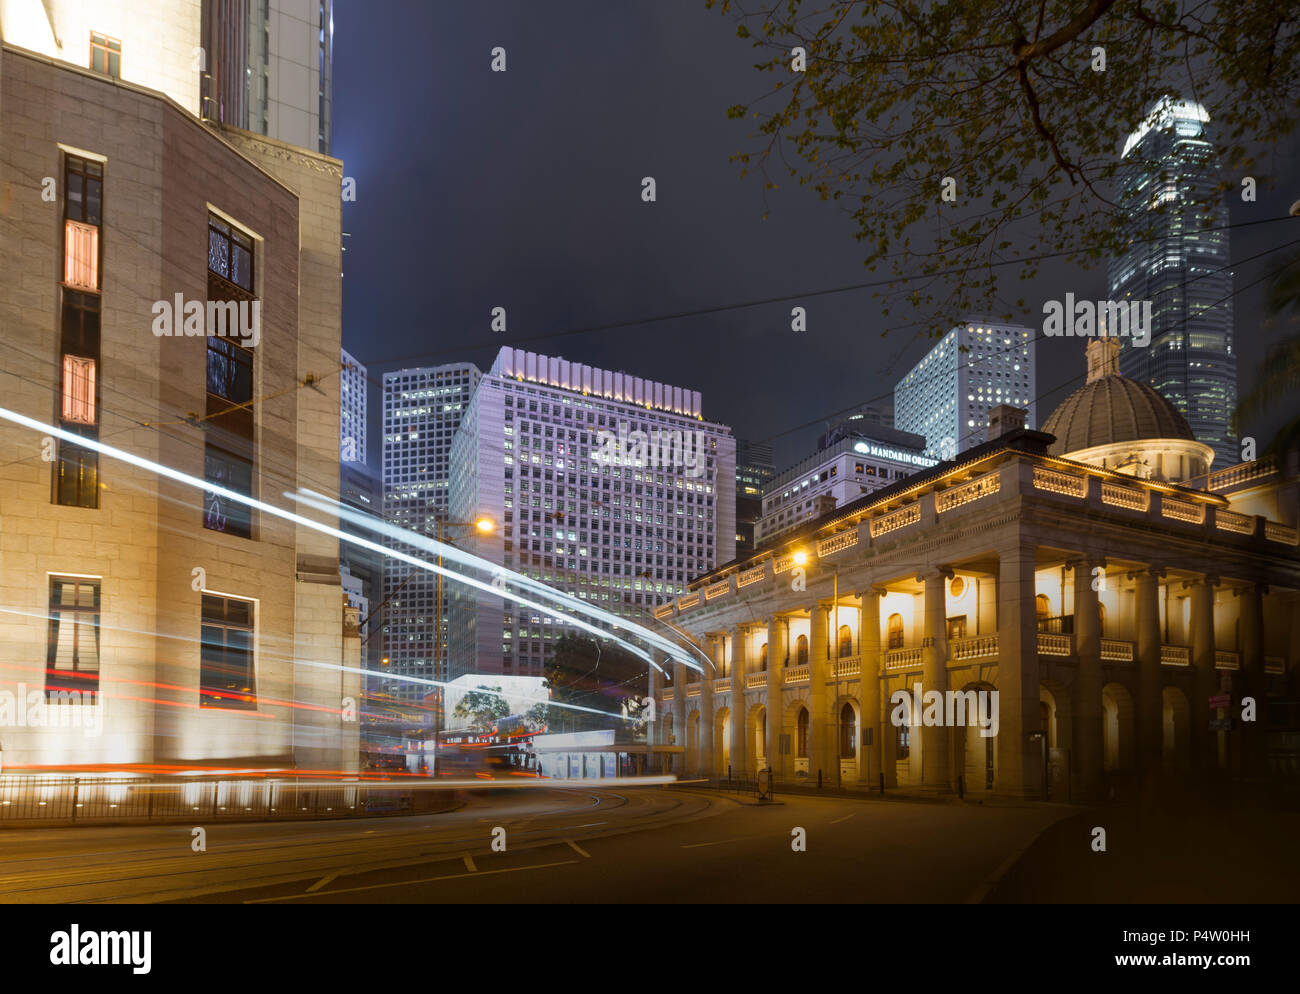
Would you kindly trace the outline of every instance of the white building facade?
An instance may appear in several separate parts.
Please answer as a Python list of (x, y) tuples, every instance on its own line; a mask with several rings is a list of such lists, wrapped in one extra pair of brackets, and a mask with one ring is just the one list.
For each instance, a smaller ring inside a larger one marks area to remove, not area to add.
[[(498, 524), (494, 535), (474, 535), (465, 545), (478, 555), (623, 616), (644, 621), (655, 604), (683, 592), (689, 579), (735, 556), (735, 441), (728, 427), (703, 420), (700, 393), (518, 349), (504, 348), (478, 386), (452, 447), (450, 514), (466, 521), (485, 515)], [(570, 631), (562, 616), (524, 610), (464, 587), (453, 590), (449, 680), (467, 672), (540, 675), (554, 641)], [(609, 456), (620, 438), (624, 441), (617, 457)]]
[[(426, 536), (437, 538), (440, 520), (447, 521), (449, 464), (452, 441), (482, 374), (471, 362), (395, 371), (384, 375), (383, 499), (382, 510), (384, 521)], [(444, 583), (440, 608), (437, 576), (428, 570), (411, 572), (404, 566), (391, 562), (385, 570), (385, 614), (380, 621), (383, 633), (382, 670), (390, 679), (380, 682), (384, 692), (406, 700), (422, 700), (432, 687), (402, 680), (403, 675), (433, 681), (438, 670), (439, 645), (446, 646), (447, 587)], [(443, 631), (441, 644), (436, 633), (441, 616)]]
[(763, 496), (763, 514), (755, 527), (755, 542), (760, 545), (803, 525), (831, 509), (892, 484), (921, 469), (936, 466), (937, 460), (925, 455), (923, 437), (877, 427), (872, 433), (843, 438), (781, 473), (769, 485)]
[(1035, 332), (1026, 326), (973, 320), (954, 327), (894, 386), (894, 427), (923, 436), (926, 440), (926, 455), (938, 459), (949, 458), (985, 441), (989, 410), (1001, 404), (1028, 410), (1026, 428), (1036, 426)]
[(365, 367), (359, 363), (345, 350), (341, 350), (340, 403), (340, 461), (365, 466), (367, 461), (367, 375)]

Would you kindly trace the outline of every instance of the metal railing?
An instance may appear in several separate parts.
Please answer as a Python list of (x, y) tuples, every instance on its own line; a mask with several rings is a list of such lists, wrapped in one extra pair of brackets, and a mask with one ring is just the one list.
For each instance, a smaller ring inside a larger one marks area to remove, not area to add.
[(0, 822), (37, 821), (184, 821), (196, 818), (237, 820), (352, 817), (384, 813), (397, 813), (413, 810), (413, 791), (354, 783), (322, 784), (292, 780), (197, 780), (189, 782), (122, 777), (0, 776)]

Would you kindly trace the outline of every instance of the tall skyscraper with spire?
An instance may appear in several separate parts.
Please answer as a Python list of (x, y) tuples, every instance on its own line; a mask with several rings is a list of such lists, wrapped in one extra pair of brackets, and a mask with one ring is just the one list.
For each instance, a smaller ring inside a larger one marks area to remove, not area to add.
[(1122, 154), (1119, 199), (1130, 215), (1125, 225), (1130, 247), (1109, 265), (1109, 295), (1112, 300), (1152, 301), (1152, 333), (1147, 348), (1125, 344), (1119, 358), (1122, 375), (1149, 384), (1174, 403), (1187, 419), (1197, 440), (1212, 446), (1220, 466), (1240, 461), (1229, 423), (1236, 404), (1236, 361), (1233, 339), (1232, 276), (1229, 265), (1228, 210), (1216, 189), (1221, 178), (1206, 110), (1194, 102), (1163, 99), (1127, 139)]

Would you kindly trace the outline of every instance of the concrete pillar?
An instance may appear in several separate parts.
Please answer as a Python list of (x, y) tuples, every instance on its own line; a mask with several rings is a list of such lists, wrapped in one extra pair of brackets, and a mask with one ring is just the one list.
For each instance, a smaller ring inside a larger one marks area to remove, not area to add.
[(996, 792), (1023, 797), (1040, 797), (1042, 789), (1041, 743), (1028, 733), (1041, 731), (1039, 716), (1039, 671), (1035, 601), (1035, 546), (1019, 544), (999, 551), (998, 610), (999, 659), (997, 683), (999, 694), (999, 721)]
[(810, 686), (808, 702), (809, 716), (809, 735), (808, 750), (810, 779), (815, 780), (820, 769), (824, 782), (834, 783), (833, 739), (835, 728), (828, 701), (827, 681), (830, 663), (827, 657), (830, 648), (828, 636), (828, 614), (826, 608), (815, 603), (808, 608), (810, 619), (809, 654)]
[[(687, 743), (686, 722), (686, 706), (685, 689), (687, 681), (687, 669), (684, 663), (678, 662), (673, 665), (673, 699), (672, 704), (674, 745), (685, 748)], [(684, 752), (673, 757), (673, 771), (679, 778), (686, 776), (686, 756)]]
[(879, 674), (882, 668), (879, 605), (882, 588), (873, 588), (860, 594), (862, 604), (859, 631), (861, 710), (862, 729), (859, 750), (859, 781), (873, 786), (877, 786), (882, 765), (883, 733), (889, 726), (882, 727), (882, 698)]
[(1136, 578), (1136, 653), (1139, 672), (1139, 694), (1137, 722), (1141, 767), (1146, 777), (1159, 772), (1162, 766), (1163, 714), (1161, 655), (1162, 638), (1159, 609), (1159, 577), (1165, 573), (1160, 567), (1152, 566), (1138, 571)]
[(720, 638), (714, 641), (713, 656), (715, 663), (713, 670), (706, 668), (701, 677), (701, 690), (699, 699), (700, 731), (699, 740), (698, 775), (708, 778), (714, 776), (714, 723), (713, 682), (722, 669), (722, 654), (725, 650)]
[(1238, 700), (1232, 714), (1239, 719), (1241, 745), (1242, 775), (1248, 779), (1256, 779), (1267, 775), (1267, 761), (1262, 710), (1267, 686), (1267, 676), (1264, 669), (1263, 594), (1267, 591), (1263, 584), (1251, 583), (1236, 590), (1240, 601), (1240, 662), (1242, 678), (1243, 696), (1253, 696), (1256, 706), (1256, 719), (1251, 722), (1240, 722), (1241, 707)]
[(786, 765), (787, 757), (781, 755), (779, 749), (783, 720), (782, 684), (787, 637), (787, 628), (784, 619), (774, 615), (768, 624), (767, 680), (764, 697), (766, 712), (766, 761), (774, 776), (783, 779), (787, 776)]
[[(655, 714), (655, 721), (646, 723), (646, 738), (647, 746), (659, 742), (658, 734), (662, 723), (659, 714), (662, 703), (659, 698), (660, 691), (659, 680), (659, 672), (652, 664), (648, 669), (647, 692), (650, 699), (654, 702), (652, 706)], [(652, 650), (651, 655), (657, 663), (661, 654)]]
[(1209, 697), (1217, 692), (1218, 678), (1216, 667), (1216, 642), (1214, 626), (1214, 588), (1217, 578), (1207, 576), (1184, 585), (1190, 588), (1190, 653), (1193, 672), (1193, 685), (1192, 698), (1189, 702), (1189, 716), (1191, 736), (1194, 748), (1193, 764), (1203, 771), (1214, 770), (1217, 764), (1217, 733), (1210, 733), (1208, 726), (1210, 718)]
[(747, 722), (747, 710), (745, 696), (745, 683), (748, 666), (748, 631), (739, 626), (732, 630), (732, 687), (730, 708), (731, 712), (731, 763), (734, 777), (745, 778), (748, 772), (748, 754), (746, 730)]
[[(947, 571), (929, 573), (924, 576), (924, 613), (923, 692), (938, 691), (941, 695), (948, 689), (947, 676), (948, 647), (946, 629), (946, 587)], [(923, 724), (919, 731), (922, 745), (922, 785), (932, 788), (947, 789), (952, 788), (951, 773), (951, 731), (941, 724)]]
[(1077, 664), (1076, 695), (1076, 719), (1074, 728), (1075, 754), (1072, 765), (1077, 774), (1078, 798), (1085, 800), (1097, 799), (1101, 793), (1103, 766), (1103, 712), (1101, 695), (1100, 622), (1098, 587), (1104, 582), (1105, 560), (1086, 557), (1073, 563), (1074, 585), (1074, 633)]

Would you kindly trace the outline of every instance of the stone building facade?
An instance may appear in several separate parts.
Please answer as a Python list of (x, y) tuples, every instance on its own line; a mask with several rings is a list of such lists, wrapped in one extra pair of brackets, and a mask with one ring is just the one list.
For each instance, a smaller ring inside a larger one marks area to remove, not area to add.
[[(360, 654), (355, 612), (344, 609), (335, 536), (207, 492), (203, 483), (226, 486), (256, 500), (297, 511), (282, 495), (305, 487), (335, 497), (339, 480), (340, 161), (263, 136), (203, 122), (176, 96), (5, 44), (0, 49), (0, 144), (5, 159), (0, 194), (0, 353), (3, 358), (0, 446), (0, 697), (42, 703), (43, 724), (11, 718), (0, 725), (5, 772), (190, 769), (223, 765), (341, 771), (357, 768), (357, 726), (344, 718), (346, 698), (360, 699)], [(251, 343), (205, 335), (158, 335), (158, 306), (183, 301), (257, 301), (261, 339)], [(189, 483), (48, 434), (14, 415), (184, 474)]]
[[(1162, 399), (1158, 418), (1110, 403), (1133, 395), (1117, 375), (1112, 342), (1093, 342), (1089, 383), (1061, 407), (1093, 420), (1090, 431), (1059, 418), (1053, 425), (1063, 438), (1082, 435), (1110, 461), (1126, 438), (1148, 453), (1162, 447), (1143, 432), (1163, 431), (1177, 456), (1151, 467), (1130, 460), (1121, 471), (1063, 453), (1052, 435), (1020, 428), (829, 514), (770, 549), (700, 577), (686, 594), (656, 608), (656, 616), (688, 632), (714, 659), (713, 675), (689, 682), (685, 668), (650, 676), (660, 715), (655, 736), (686, 747), (678, 772), (694, 776), (752, 775), (767, 767), (777, 780), (816, 779), (885, 787), (981, 790), (1018, 797), (1101, 797), (1123, 780), (1166, 769), (1253, 778), (1268, 774), (1263, 721), (1241, 721), (1243, 697), (1261, 703), (1295, 694), (1300, 643), (1296, 468), (1251, 462), (1192, 479), (1169, 479), (1175, 467), (1203, 468), (1209, 449), (1189, 454), (1186, 422)], [(996, 735), (944, 707), (943, 724), (908, 708), (897, 722), (891, 696), (919, 685), (923, 693), (998, 692)]]

